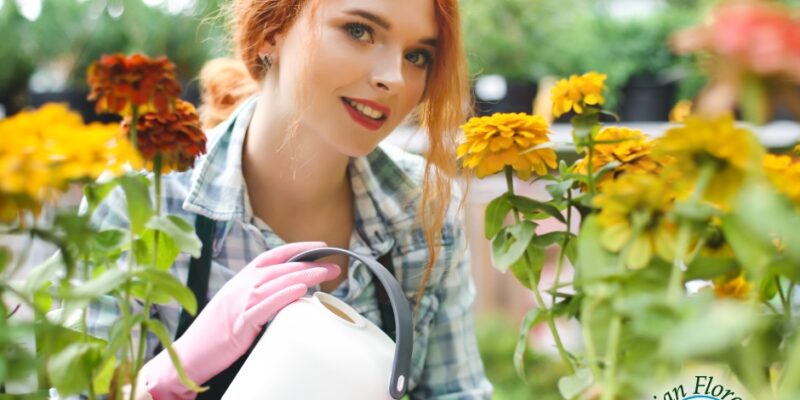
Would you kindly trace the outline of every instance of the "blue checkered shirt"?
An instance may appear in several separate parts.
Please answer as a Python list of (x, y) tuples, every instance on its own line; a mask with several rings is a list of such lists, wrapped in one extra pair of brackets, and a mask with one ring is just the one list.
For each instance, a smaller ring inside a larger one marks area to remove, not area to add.
[[(438, 257), (415, 317), (411, 375), (409, 382), (409, 396), (413, 399), (491, 399), (492, 387), (485, 377), (475, 337), (471, 308), (475, 295), (460, 214), (456, 209), (459, 200), (456, 196), (444, 223)], [(235, 274), (260, 253), (284, 244), (283, 240), (252, 213), (242, 173), (242, 149), (245, 133), (256, 102), (254, 97), (245, 103), (226, 121), (209, 131), (208, 153), (199, 159), (192, 170), (163, 177), (162, 203), (169, 214), (176, 214), (193, 223), (198, 213), (216, 221), (208, 295), (212, 296)], [(354, 198), (355, 227), (350, 240), (350, 250), (376, 259), (391, 251), (397, 278), (412, 304), (429, 255), (422, 225), (416, 217), (421, 198), (421, 183), (425, 159), (383, 144), (367, 156), (351, 159), (348, 166)], [(341, 299), (379, 327), (381, 322), (372, 275), (364, 264), (351, 259), (346, 280), (330, 294)], [(94, 220), (100, 229), (127, 227), (125, 199), (120, 190), (112, 193), (95, 212)], [(116, 301), (110, 299), (92, 304), (88, 318), (90, 332), (99, 337), (107, 337), (109, 329), (119, 313)], [(174, 338), (181, 310), (177, 304), (155, 305), (150, 314), (165, 323)], [(190, 256), (181, 253), (170, 271), (186, 283)], [(151, 335), (147, 341), (147, 358), (153, 357), (159, 349), (158, 339)]]

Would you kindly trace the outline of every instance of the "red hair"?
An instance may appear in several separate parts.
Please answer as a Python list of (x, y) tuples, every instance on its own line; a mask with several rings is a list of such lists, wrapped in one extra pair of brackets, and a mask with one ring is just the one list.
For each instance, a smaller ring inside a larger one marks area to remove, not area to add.
[[(430, 255), (416, 295), (416, 305), (420, 300), (438, 255), (436, 249), (440, 244), (442, 227), (451, 201), (453, 180), (456, 173), (455, 152), (457, 145), (458, 128), (466, 119), (466, 110), (469, 104), (468, 81), (457, 0), (433, 0), (438, 31), (437, 50), (429, 74), (424, 98), (416, 109), (421, 127), (428, 133), (428, 148), (425, 154), (426, 164), (422, 187), (420, 214)], [(233, 40), (239, 60), (219, 59), (207, 63), (201, 72), (200, 80), (203, 100), (202, 112), (204, 127), (212, 127), (224, 120), (245, 99), (256, 92), (264, 74), (258, 51), (267, 41), (272, 42), (276, 35), (283, 33), (293, 24), (308, 0), (234, 0), (230, 8)], [(310, 0), (314, 6), (317, 1)]]

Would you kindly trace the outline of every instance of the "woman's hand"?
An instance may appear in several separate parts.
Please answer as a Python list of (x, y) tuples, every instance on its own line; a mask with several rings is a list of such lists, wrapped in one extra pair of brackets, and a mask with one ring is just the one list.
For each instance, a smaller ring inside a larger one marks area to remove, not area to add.
[[(303, 296), (309, 288), (338, 276), (341, 270), (336, 264), (301, 262), (285, 263), (288, 259), (304, 251), (325, 246), (324, 242), (303, 242), (284, 245), (263, 253), (256, 258), (224, 285), (210, 301), (186, 331), (173, 345), (188, 375), (194, 382), (201, 384), (224, 370), (248, 350), (266, 322), (272, 319), (282, 308)], [(182, 385), (166, 350), (164, 350), (146, 364), (142, 370), (147, 390), (155, 400), (194, 398), (196, 394)]]

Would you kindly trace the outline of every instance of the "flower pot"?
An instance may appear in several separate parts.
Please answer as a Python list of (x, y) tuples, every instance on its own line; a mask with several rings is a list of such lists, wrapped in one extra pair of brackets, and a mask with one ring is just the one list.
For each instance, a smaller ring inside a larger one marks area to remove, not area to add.
[(477, 82), (473, 89), (475, 101), (475, 114), (479, 116), (490, 115), (496, 112), (522, 112), (530, 114), (532, 112), (533, 102), (537, 92), (537, 85), (531, 82), (517, 81), (508, 81), (503, 77), (498, 75), (482, 76)]
[(652, 74), (634, 75), (623, 88), (618, 108), (618, 113), (623, 121), (667, 121), (672, 107), (677, 88), (677, 84), (673, 81), (668, 81)]

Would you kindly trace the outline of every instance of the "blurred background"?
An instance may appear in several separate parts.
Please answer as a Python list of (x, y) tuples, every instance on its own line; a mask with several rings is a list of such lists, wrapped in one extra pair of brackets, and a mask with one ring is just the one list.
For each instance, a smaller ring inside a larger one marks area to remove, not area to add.
[[(671, 31), (697, 24), (717, 0), (460, 0), (477, 114), (514, 111), (531, 113), (537, 93), (548, 93), (554, 79), (593, 70), (608, 74), (607, 105), (627, 121), (663, 127), (678, 100), (694, 98), (705, 83), (694, 59), (674, 55), (667, 44)], [(96, 115), (87, 99), (86, 67), (103, 54), (141, 52), (150, 56), (165, 55), (176, 64), (178, 77), (184, 85), (184, 98), (197, 104), (199, 97), (196, 78), (205, 60), (229, 54), (224, 17), (218, 8), (229, 0), (0, 0), (0, 105), (0, 118), (49, 102), (67, 102), (88, 121), (110, 121), (109, 117)], [(538, 400), (559, 399), (556, 380), (564, 373), (557, 362), (550, 361), (554, 351), (544, 330), (532, 335), (534, 351), (526, 354), (527, 380), (516, 375), (512, 361), (519, 323), (526, 311), (534, 305), (531, 293), (519, 285), (513, 277), (500, 274), (491, 265), (488, 242), (483, 236), (483, 215), (486, 204), (505, 189), (505, 182), (488, 179), (473, 182), (465, 207), (467, 231), (478, 292), (476, 308), (480, 346), (489, 378), (495, 384), (497, 399), (529, 399), (534, 392)], [(425, 149), (413, 127), (403, 127), (388, 140), (414, 151)], [(49, 249), (33, 243), (27, 261), (33, 265), (47, 256)], [(547, 195), (543, 188), (517, 182), (518, 191), (534, 197)], [(76, 191), (65, 199), (65, 206), (76, 206), (82, 192)], [(18, 248), (28, 246), (24, 238), (2, 239), (17, 241)], [(556, 123), (554, 133), (568, 130), (568, 125)], [(786, 3), (800, 5), (800, 0), (782, 0)], [(774, 118), (783, 118), (779, 109)], [(543, 225), (545, 230), (559, 227)]]

